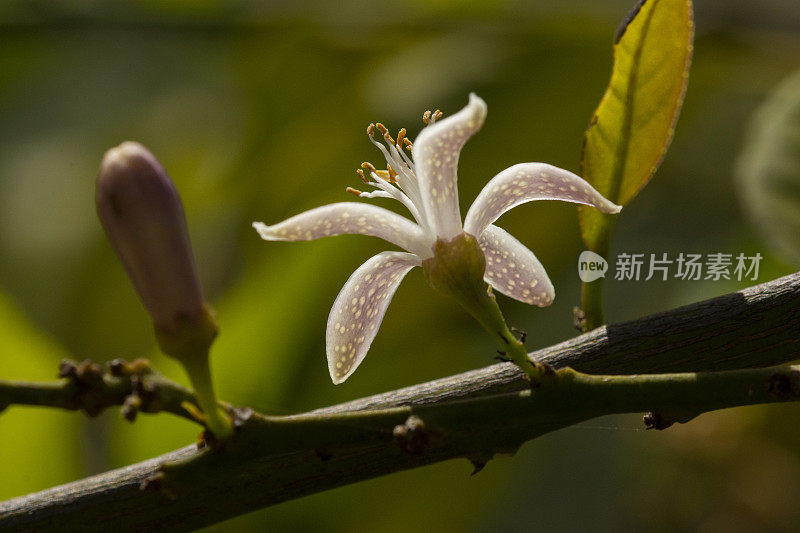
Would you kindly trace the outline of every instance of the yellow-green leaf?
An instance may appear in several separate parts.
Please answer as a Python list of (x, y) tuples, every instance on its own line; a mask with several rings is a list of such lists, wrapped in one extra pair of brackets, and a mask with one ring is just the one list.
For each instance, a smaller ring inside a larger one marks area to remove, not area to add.
[[(692, 51), (693, 27), (691, 0), (641, 0), (625, 19), (617, 32), (614, 47), (614, 63), (610, 83), (592, 119), (585, 135), (582, 162), (582, 176), (609, 200), (624, 206), (640, 191), (653, 175), (661, 161), (671, 140), (685, 91)], [(583, 238), (589, 248), (602, 254), (606, 253), (613, 215), (605, 215), (594, 209), (581, 206), (579, 216)]]

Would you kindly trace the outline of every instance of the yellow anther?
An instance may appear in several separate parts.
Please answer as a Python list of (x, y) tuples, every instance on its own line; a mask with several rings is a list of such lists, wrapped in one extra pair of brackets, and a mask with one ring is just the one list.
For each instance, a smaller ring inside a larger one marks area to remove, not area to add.
[(345, 191), (356, 196), (360, 197), (362, 193), (362, 191), (360, 191), (351, 187), (347, 187)]
[(398, 133), (396, 146), (397, 144), (398, 148), (403, 146), (403, 142), (405, 138), (406, 133), (407, 133), (405, 128), (402, 128)]
[(443, 116), (443, 113), (438, 109), (434, 111), (432, 115), (432, 119), (434, 122), (439, 119)]
[(364, 174), (363, 170), (361, 169), (357, 169), (357, 173), (362, 182), (363, 182), (368, 185), (369, 181)]
[(389, 180), (392, 184), (396, 182), (396, 178), (399, 174), (389, 165), (387, 165), (387, 169), (389, 176)]
[(375, 173), (378, 177), (391, 183), (396, 183), (396, 178), (397, 174), (390, 166), (388, 170), (376, 170)]
[(375, 124), (371, 123), (367, 128), (367, 132), (368, 136), (372, 137), (374, 132)]
[(362, 168), (369, 171), (370, 172), (376, 172), (376, 169), (371, 163), (367, 162), (363, 162), (361, 165)]
[(426, 110), (423, 115), (423, 117), (422, 119), (425, 124), (430, 124), (431, 114), (432, 114), (430, 110)]
[(409, 139), (405, 138), (403, 138), (403, 141), (406, 149), (410, 151), (412, 150), (413, 144)]
[(395, 143), (394, 139), (391, 136), (387, 128), (381, 123), (377, 123), (376, 128), (382, 133), (384, 138), (389, 145), (394, 145)]

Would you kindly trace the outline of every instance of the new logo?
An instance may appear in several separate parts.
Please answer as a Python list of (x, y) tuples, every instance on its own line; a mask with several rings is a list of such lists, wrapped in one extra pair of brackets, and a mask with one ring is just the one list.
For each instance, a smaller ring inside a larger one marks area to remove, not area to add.
[(581, 280), (586, 283), (594, 281), (602, 277), (604, 277), (608, 269), (608, 263), (603, 257), (591, 251), (586, 250), (580, 254), (578, 262), (578, 274)]

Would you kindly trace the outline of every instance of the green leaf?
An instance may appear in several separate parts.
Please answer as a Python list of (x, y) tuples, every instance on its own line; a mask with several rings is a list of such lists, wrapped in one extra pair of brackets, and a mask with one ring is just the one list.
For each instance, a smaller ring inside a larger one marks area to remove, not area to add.
[(796, 267), (800, 267), (800, 69), (778, 86), (767, 100), (755, 113), (748, 136), (736, 167), (737, 191), (744, 207), (759, 232), (778, 254)]
[[(610, 201), (624, 206), (640, 191), (653, 175), (661, 161), (671, 140), (685, 91), (692, 51), (693, 33), (692, 5), (690, 0), (642, 0), (625, 19), (617, 32), (614, 47), (614, 64), (610, 83), (592, 119), (585, 135), (582, 159), (582, 176)], [(605, 255), (614, 218), (581, 205), (579, 216), (584, 242), (592, 250)]]

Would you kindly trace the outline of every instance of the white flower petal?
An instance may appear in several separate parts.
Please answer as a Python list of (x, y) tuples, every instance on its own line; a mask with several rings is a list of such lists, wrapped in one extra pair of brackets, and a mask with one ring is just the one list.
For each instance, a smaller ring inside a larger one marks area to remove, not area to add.
[(326, 335), (326, 348), (329, 370), (333, 383), (338, 384), (346, 380), (355, 370), (364, 358), (376, 334), (393, 294), (404, 277), (412, 267), (420, 265), (420, 260), (416, 255), (400, 252), (383, 252), (371, 258), (356, 270), (347, 281), (337, 297), (329, 316)]
[(485, 102), (475, 95), (471, 93), (468, 105), (457, 113), (423, 129), (413, 144), (413, 157), (424, 210), (438, 237), (449, 240), (461, 234), (461, 221), (458, 198), (457, 183), (457, 166), (461, 149), (467, 140), (482, 126), (487, 110)]
[(505, 230), (493, 225), (489, 225), (479, 238), (479, 244), (485, 255), (486, 261), (486, 270), (484, 278), (494, 289), (506, 295), (522, 302), (543, 307), (550, 305), (555, 297), (554, 288), (544, 268), (533, 253)]
[(377, 206), (352, 202), (343, 202), (323, 206), (306, 211), (276, 224), (268, 226), (260, 222), (254, 222), (253, 226), (264, 240), (279, 241), (302, 241), (343, 234), (362, 234), (378, 237), (414, 253), (430, 256), (431, 240), (418, 225), (395, 213)]
[(477, 236), (490, 224), (511, 208), (523, 203), (536, 200), (558, 200), (594, 206), (604, 213), (617, 213), (622, 209), (606, 199), (582, 178), (568, 171), (543, 163), (521, 163), (508, 168), (498, 174), (483, 188), (470, 208), (465, 218), (464, 228), (467, 233)]

